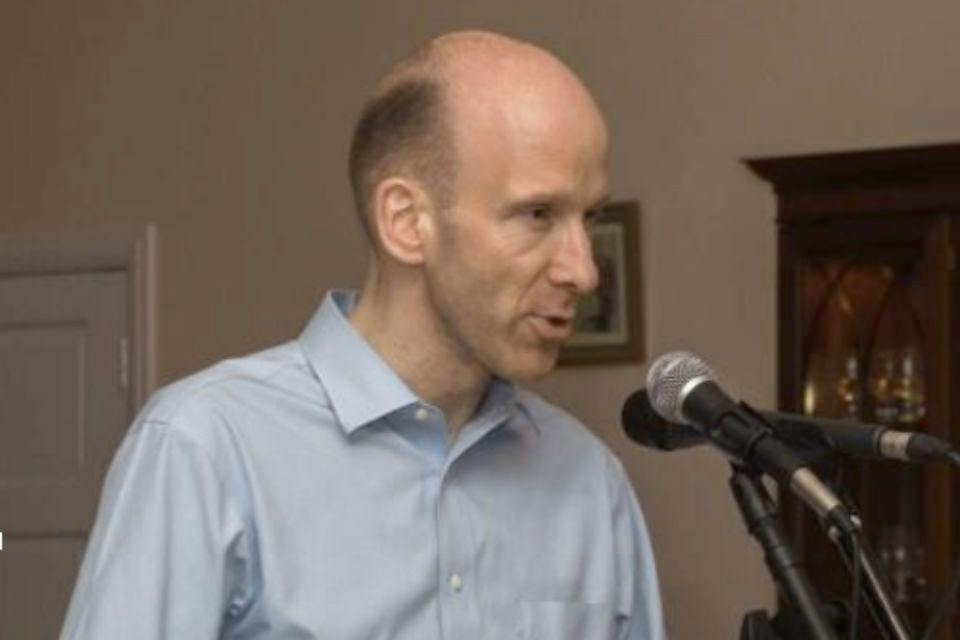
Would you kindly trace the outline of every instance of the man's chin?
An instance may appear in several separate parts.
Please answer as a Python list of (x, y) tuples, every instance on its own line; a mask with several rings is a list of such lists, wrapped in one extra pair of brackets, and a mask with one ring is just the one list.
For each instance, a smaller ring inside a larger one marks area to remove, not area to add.
[(523, 354), (507, 365), (502, 372), (498, 372), (498, 376), (514, 382), (523, 382), (532, 381), (547, 375), (555, 368), (559, 353), (559, 344), (552, 346), (544, 346)]

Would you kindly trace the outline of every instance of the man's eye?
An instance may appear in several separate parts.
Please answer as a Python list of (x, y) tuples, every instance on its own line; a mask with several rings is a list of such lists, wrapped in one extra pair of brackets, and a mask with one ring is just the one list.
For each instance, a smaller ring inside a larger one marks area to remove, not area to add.
[(550, 221), (553, 216), (553, 209), (548, 205), (531, 205), (522, 209), (521, 214), (523, 218), (531, 222), (539, 224), (544, 224)]

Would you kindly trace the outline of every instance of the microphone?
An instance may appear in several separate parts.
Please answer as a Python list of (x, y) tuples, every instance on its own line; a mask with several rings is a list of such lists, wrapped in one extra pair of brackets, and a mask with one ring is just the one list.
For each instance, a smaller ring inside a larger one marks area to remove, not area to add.
[[(801, 437), (814, 434), (833, 450), (864, 458), (893, 459), (912, 462), (941, 460), (949, 462), (953, 450), (949, 443), (924, 433), (896, 430), (880, 425), (782, 412), (758, 411), (759, 415), (769, 422), (778, 436)], [(682, 449), (707, 443), (709, 439), (698, 430), (687, 424), (668, 421), (658, 414), (651, 404), (645, 389), (640, 389), (629, 396), (622, 409), (621, 419), (624, 430), (632, 440), (642, 445), (666, 451)]]
[(658, 414), (651, 404), (645, 388), (632, 393), (625, 402), (621, 412), (621, 424), (629, 438), (640, 445), (666, 451), (672, 451), (705, 444), (710, 441), (700, 431), (686, 424), (670, 422)]
[(950, 460), (953, 450), (950, 443), (921, 432), (895, 430), (885, 426), (848, 420), (825, 418), (778, 412), (760, 412), (763, 416), (775, 424), (777, 431), (787, 432), (814, 429), (836, 450), (859, 457), (892, 459), (911, 462)]
[(668, 421), (689, 423), (698, 428), (712, 443), (735, 459), (773, 477), (783, 486), (788, 487), (823, 519), (844, 534), (855, 534), (859, 527), (833, 491), (825, 485), (794, 451), (776, 438), (773, 428), (765, 418), (743, 403), (736, 403), (716, 383), (709, 367), (695, 355), (685, 352), (674, 352), (663, 355), (652, 365), (647, 378), (647, 392), (654, 410)]

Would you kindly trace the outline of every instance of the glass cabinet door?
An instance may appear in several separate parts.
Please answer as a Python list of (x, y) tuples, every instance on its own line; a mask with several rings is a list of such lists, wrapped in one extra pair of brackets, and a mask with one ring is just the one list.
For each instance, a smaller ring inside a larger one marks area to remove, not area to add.
[[(844, 257), (809, 257), (798, 264), (798, 284), (802, 294), (799, 312), (803, 336), (800, 409), (809, 414), (885, 425), (900, 430), (923, 430), (926, 413), (924, 338), (914, 292), (919, 288), (913, 278), (914, 269), (882, 260)], [(843, 476), (837, 479), (850, 490), (850, 499), (855, 503), (864, 522), (864, 529), (882, 565), (893, 594), (914, 629), (920, 629), (932, 610), (925, 572), (924, 493), (923, 467), (896, 462), (848, 461), (842, 465)]]
[[(784, 410), (845, 417), (930, 433), (960, 448), (960, 272), (957, 267), (960, 246), (960, 143), (760, 158), (744, 161), (754, 173), (771, 184), (776, 195), (778, 294), (778, 406)], [(943, 595), (960, 550), (960, 480), (949, 465), (864, 461), (840, 457), (829, 466), (860, 508), (868, 540), (875, 549), (892, 591), (916, 633), (924, 629), (931, 604)], [(785, 495), (779, 509), (794, 546), (806, 558), (812, 580), (825, 599), (849, 598), (850, 576), (816, 521), (798, 502)], [(935, 640), (960, 640), (960, 613), (955, 606), (950, 618), (938, 627)], [(865, 624), (860, 638), (872, 638), (873, 624)]]

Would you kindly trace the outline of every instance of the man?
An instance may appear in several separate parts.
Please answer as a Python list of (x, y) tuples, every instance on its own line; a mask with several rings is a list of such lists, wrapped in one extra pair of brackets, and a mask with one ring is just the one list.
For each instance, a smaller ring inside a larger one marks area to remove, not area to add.
[(569, 334), (577, 297), (597, 285), (586, 225), (605, 195), (607, 133), (590, 94), (564, 65), (540, 49), (490, 33), (465, 32), (440, 37), (398, 65), (379, 85), (357, 127), (350, 160), (353, 189), (373, 249), (370, 267), (360, 294), (333, 292), (297, 341), (252, 356), (225, 362), (169, 387), (152, 397), (121, 448), (106, 481), (99, 513), (62, 636), (66, 640), (258, 638), (448, 640), (527, 638), (658, 640), (663, 637), (658, 587), (646, 528), (622, 467), (578, 421), (510, 383), (544, 374), (554, 366), (561, 340)]

